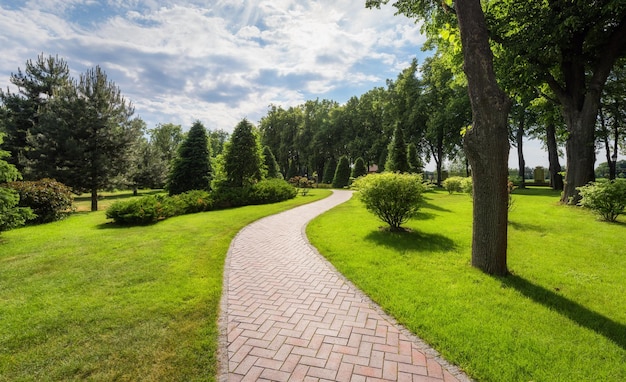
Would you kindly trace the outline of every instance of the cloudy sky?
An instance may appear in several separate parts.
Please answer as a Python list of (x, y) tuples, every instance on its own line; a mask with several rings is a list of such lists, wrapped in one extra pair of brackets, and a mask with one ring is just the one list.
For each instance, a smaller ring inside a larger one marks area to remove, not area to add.
[[(0, 0), (0, 87), (7, 88), (11, 74), (39, 55), (57, 55), (67, 61), (74, 77), (97, 65), (101, 66), (135, 107), (136, 112), (151, 128), (160, 123), (176, 123), (187, 129), (196, 118), (208, 128), (230, 130), (244, 117), (255, 123), (266, 113), (270, 104), (290, 107), (315, 98), (328, 98), (342, 103), (352, 96), (358, 96), (377, 86), (384, 86), (386, 79), (393, 78), (416, 57), (422, 63), (425, 53), (420, 49), (424, 39), (419, 32), (419, 25), (403, 16), (394, 16), (394, 8), (387, 6), (379, 11), (364, 8), (364, 0), (28, 0)], [(527, 160), (529, 166), (547, 165), (547, 155), (537, 148), (530, 147)], [(517, 161), (512, 150), (512, 166)]]

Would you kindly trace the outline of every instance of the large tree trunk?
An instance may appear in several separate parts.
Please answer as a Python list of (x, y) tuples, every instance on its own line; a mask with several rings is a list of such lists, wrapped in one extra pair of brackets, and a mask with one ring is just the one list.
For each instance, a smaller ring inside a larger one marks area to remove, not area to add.
[(569, 134), (566, 143), (566, 177), (561, 202), (575, 204), (581, 199), (577, 188), (585, 185), (595, 180), (595, 174), (594, 167), (596, 159), (595, 152), (595, 124), (599, 107), (599, 94), (597, 97), (591, 94), (587, 94), (585, 98), (585, 105), (580, 111), (573, 107), (564, 104), (563, 111)]
[(489, 274), (504, 275), (508, 273), (507, 264), (508, 182), (508, 164), (509, 146), (507, 121), (511, 102), (498, 86), (493, 69), (493, 57), (489, 44), (489, 39), (480, 0), (455, 1), (462, 42), (464, 58), (464, 68), (468, 81), (468, 88), (473, 114), (473, 125), (465, 136), (464, 145), (467, 157), (472, 168), (474, 206), (473, 210), (472, 265)]
[(549, 123), (546, 127), (546, 142), (548, 151), (549, 159), (549, 170), (552, 189), (557, 190), (563, 190), (564, 186), (561, 166), (559, 162), (559, 158), (558, 149), (556, 138), (556, 127), (554, 123)]

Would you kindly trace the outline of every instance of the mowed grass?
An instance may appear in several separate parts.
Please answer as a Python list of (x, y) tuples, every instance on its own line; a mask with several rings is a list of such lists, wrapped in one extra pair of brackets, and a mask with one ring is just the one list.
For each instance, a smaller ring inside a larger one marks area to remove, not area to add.
[(216, 378), (218, 335), (217, 319), (222, 288), (224, 259), (231, 241), (241, 228), (259, 218), (325, 197), (331, 191), (315, 190), (307, 196), (272, 205), (254, 206), (174, 217), (150, 226), (121, 228), (108, 224), (103, 211), (75, 214), (64, 221), (5, 232), (0, 237), (0, 381), (56, 381), (60, 380), (129, 381), (210, 381)]
[(617, 224), (599, 222), (593, 214), (579, 208), (558, 205), (559, 195), (548, 189), (515, 190), (509, 226), (508, 264), (512, 275), (504, 278), (488, 276), (471, 267), (471, 218), (472, 204), (469, 196), (438, 191), (426, 194), (425, 203), (418, 217), (406, 224), (413, 232), (391, 233), (379, 229), (383, 224), (365, 210), (357, 197), (319, 217), (309, 224), (307, 232), (312, 242), (339, 270), (406, 327), (429, 343), (451, 362), (458, 365), (472, 377), (480, 381), (626, 381), (626, 221), (622, 215)]

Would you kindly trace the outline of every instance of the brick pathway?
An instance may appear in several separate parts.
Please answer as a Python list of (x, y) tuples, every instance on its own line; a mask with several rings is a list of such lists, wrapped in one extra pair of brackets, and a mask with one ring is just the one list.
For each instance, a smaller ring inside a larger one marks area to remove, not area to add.
[(304, 227), (313, 217), (351, 198), (351, 191), (335, 191), (331, 197), (260, 220), (244, 228), (232, 242), (227, 258), (220, 324), (222, 335), (220, 347), (220, 381), (470, 381), (459, 370), (442, 359), (422, 342), (399, 326), (342, 276), (308, 244), (304, 234)]

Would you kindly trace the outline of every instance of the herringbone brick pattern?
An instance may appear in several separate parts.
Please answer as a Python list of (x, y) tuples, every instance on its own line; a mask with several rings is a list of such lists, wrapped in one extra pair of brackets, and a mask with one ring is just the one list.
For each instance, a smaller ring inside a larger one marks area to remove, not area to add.
[(223, 337), (221, 347), (221, 381), (465, 381), (469, 379), (458, 370), (444, 361), (417, 339), (398, 326), (359, 291), (342, 277), (309, 245), (304, 234), (305, 224), (315, 216), (349, 199), (352, 193), (348, 191), (337, 191), (327, 199), (260, 220), (244, 228), (233, 241), (227, 259), (221, 322)]

